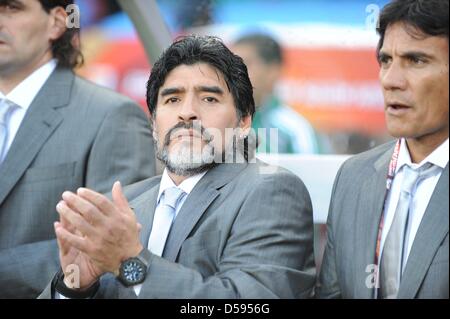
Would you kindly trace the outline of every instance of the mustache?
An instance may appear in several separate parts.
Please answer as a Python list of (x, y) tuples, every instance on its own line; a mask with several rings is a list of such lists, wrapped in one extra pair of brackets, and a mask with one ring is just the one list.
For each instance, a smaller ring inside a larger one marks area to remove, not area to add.
[(164, 141), (164, 145), (167, 146), (169, 145), (171, 140), (171, 136), (177, 132), (177, 131), (185, 129), (188, 130), (192, 130), (198, 133), (202, 138), (204, 140), (208, 143), (212, 141), (213, 140), (213, 136), (209, 134), (206, 130), (200, 123), (200, 122), (193, 121), (191, 122), (180, 122), (169, 130), (165, 137)]

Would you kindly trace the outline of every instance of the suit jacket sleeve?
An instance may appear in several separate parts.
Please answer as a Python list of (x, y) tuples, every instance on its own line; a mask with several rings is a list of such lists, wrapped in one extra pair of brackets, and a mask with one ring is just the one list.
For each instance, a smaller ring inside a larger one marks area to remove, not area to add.
[[(198, 271), (153, 255), (147, 276), (138, 298), (302, 298), (309, 297), (315, 282), (315, 272), (313, 250), (313, 230), (312, 207), (308, 192), (300, 179), (290, 173), (283, 172), (262, 177), (260, 182), (251, 190), (241, 206), (229, 233), (221, 256), (217, 256), (217, 269), (213, 276), (205, 277)], [(113, 279), (106, 283), (102, 283), (97, 298), (136, 298), (132, 288), (126, 288)]]
[(1, 298), (33, 298), (38, 295), (57, 271), (59, 267), (58, 249), (56, 240), (48, 240), (27, 244), (0, 251), (0, 276)]
[(345, 163), (344, 163), (338, 171), (333, 187), (329, 210), (327, 222), (327, 241), (325, 249), (318, 282), (316, 289), (316, 298), (341, 298), (341, 294), (336, 264), (336, 253), (333, 233), (336, 214), (335, 204), (339, 199), (335, 198), (336, 190), (339, 186), (339, 182)]

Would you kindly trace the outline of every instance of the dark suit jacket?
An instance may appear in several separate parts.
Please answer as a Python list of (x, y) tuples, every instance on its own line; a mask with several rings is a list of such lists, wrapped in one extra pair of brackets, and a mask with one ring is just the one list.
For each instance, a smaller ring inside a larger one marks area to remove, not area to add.
[[(372, 298), (374, 291), (370, 288), (370, 265), (374, 263), (377, 233), (382, 212), (388, 167), (394, 148), (394, 143), (389, 143), (354, 157), (343, 164), (336, 177), (330, 206), (328, 222), (328, 239), (321, 271), (317, 296), (323, 298)], [(448, 165), (443, 172), (431, 198), (415, 238), (401, 281), (398, 298), (449, 298), (449, 290), (449, 170)]]
[[(315, 272), (313, 250), (313, 226), (312, 209), (309, 194), (301, 180), (286, 170), (258, 163), (254, 164), (221, 164), (211, 170), (202, 178), (189, 195), (176, 218), (168, 237), (162, 258), (153, 254), (147, 276), (138, 298), (272, 298), (306, 298), (310, 295), (315, 282)], [(128, 198), (136, 197), (130, 203), (143, 227), (141, 234), (141, 241), (145, 247), (149, 239), (160, 181), (159, 177), (145, 181), (126, 189)], [(136, 298), (133, 288), (126, 288), (110, 275), (104, 275), (97, 298)], [(40, 297), (50, 298), (50, 286)]]
[(88, 82), (74, 75), (69, 69), (57, 68), (49, 78), (32, 103), (20, 127), (6, 158), (0, 167), (0, 297), (34, 298), (40, 293), (58, 266), (58, 253), (53, 226), (53, 222), (59, 219), (55, 207), (65, 190), (75, 191), (79, 187), (85, 186), (101, 192), (109, 192), (115, 180), (119, 180), (125, 185), (153, 176), (155, 172), (153, 141), (146, 116), (139, 106), (127, 98)]

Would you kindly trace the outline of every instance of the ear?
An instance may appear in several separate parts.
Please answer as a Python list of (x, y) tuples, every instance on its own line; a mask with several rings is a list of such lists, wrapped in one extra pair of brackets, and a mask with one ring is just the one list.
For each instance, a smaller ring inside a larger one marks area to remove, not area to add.
[(153, 112), (153, 115), (149, 110), (148, 115), (149, 122), (150, 121), (153, 123), (155, 120), (155, 112)]
[(150, 127), (152, 134), (153, 139), (156, 141), (158, 137), (157, 138), (156, 127), (155, 113), (152, 114), (154, 115), (149, 115)]
[(241, 132), (245, 134), (245, 135), (249, 135), (252, 123), (252, 120), (251, 115), (245, 115), (240, 121), (239, 126), (241, 130)]
[(63, 7), (58, 6), (58, 7), (53, 8), (50, 12), (50, 18), (51, 16), (49, 28), (49, 38), (52, 42), (57, 40), (66, 32), (67, 28), (66, 22), (68, 17), (67, 13)]

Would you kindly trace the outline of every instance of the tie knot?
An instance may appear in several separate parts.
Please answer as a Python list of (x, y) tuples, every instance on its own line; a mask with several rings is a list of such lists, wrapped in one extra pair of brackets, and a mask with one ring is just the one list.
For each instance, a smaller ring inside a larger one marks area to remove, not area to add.
[(402, 190), (408, 193), (412, 193), (413, 190), (417, 183), (421, 181), (434, 175), (439, 169), (439, 167), (430, 163), (426, 163), (426, 164), (417, 169), (414, 169), (407, 165), (404, 166), (404, 179), (402, 185)]
[(163, 203), (175, 209), (177, 205), (177, 203), (185, 193), (184, 191), (177, 187), (170, 187), (164, 191), (164, 194)]
[(12, 110), (15, 106), (15, 104), (5, 99), (0, 98), (0, 124), (1, 124), (5, 125), (7, 117)]

